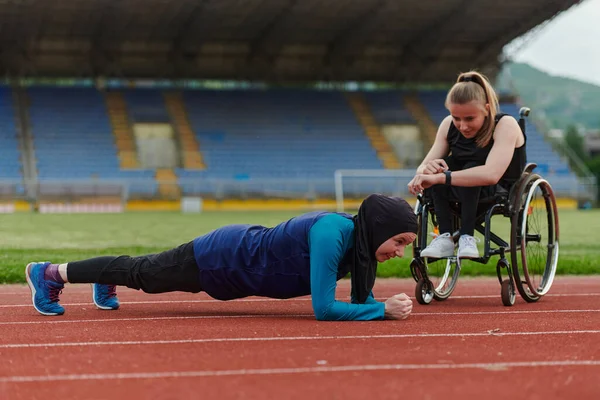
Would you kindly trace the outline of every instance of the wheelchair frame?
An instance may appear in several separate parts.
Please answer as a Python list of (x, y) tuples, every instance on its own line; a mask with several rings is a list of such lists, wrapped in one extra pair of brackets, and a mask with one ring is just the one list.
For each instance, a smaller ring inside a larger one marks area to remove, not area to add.
[[(501, 287), (501, 299), (504, 306), (513, 306), (517, 290), (526, 302), (535, 302), (548, 292), (553, 282), (558, 260), (559, 223), (555, 197), (550, 184), (539, 175), (533, 172), (537, 164), (530, 163), (526, 165), (518, 181), (513, 184), (509, 192), (496, 195), (490, 207), (486, 205), (485, 211), (477, 216), (475, 229), (484, 236), (484, 253), (482, 257), (469, 260), (484, 264), (488, 263), (492, 256), (501, 256), (495, 267)], [(430, 222), (437, 227), (432, 199), (419, 195), (415, 210), (419, 223), (419, 231), (413, 247), (413, 259), (410, 265), (411, 273), (416, 282), (415, 296), (420, 304), (429, 304), (434, 299), (441, 301), (450, 297), (456, 285), (461, 269), (460, 260), (455, 256), (445, 259), (446, 265), (438, 283), (432, 281), (430, 264), (443, 263), (444, 259), (433, 259), (420, 256), (420, 251), (427, 245), (428, 227)], [(534, 282), (528, 261), (527, 247), (531, 243), (542, 243), (543, 239), (547, 240), (544, 270), (540, 282)], [(535, 221), (529, 221), (535, 201), (531, 201), (539, 188), (546, 211), (547, 232), (532, 233), (529, 225), (535, 225)], [(502, 215), (510, 219), (511, 242), (507, 242), (491, 231), (491, 220), (494, 215)], [(524, 106), (520, 111), (519, 125), (525, 136), (525, 119), (529, 114), (530, 110)], [(454, 228), (459, 226), (459, 207), (455, 203), (452, 208)], [(508, 278), (503, 280), (502, 269), (506, 269)], [(458, 240), (458, 230), (453, 235), (454, 241)], [(510, 253), (510, 262), (506, 257), (506, 253)], [(498, 247), (492, 249), (492, 243)]]

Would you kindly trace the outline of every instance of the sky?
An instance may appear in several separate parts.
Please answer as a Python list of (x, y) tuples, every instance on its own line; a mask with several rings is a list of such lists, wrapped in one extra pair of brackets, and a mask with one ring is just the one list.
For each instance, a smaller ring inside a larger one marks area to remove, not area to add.
[(509, 44), (504, 49), (506, 55), (510, 57), (513, 61), (527, 63), (538, 69), (553, 75), (568, 77), (595, 84), (600, 86), (600, 0), (584, 0), (579, 4), (574, 6), (557, 17)]

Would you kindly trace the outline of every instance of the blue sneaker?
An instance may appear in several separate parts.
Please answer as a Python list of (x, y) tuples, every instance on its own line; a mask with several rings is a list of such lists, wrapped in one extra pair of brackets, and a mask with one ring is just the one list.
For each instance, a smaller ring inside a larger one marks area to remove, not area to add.
[(108, 310), (114, 310), (118, 309), (120, 304), (116, 295), (116, 285), (111, 285), (101, 284), (95, 283), (97, 284), (92, 284), (93, 295), (93, 299), (94, 303), (99, 309)]
[(64, 284), (60, 284), (55, 282), (43, 279), (46, 268), (50, 265), (50, 262), (32, 262), (27, 265), (25, 271), (26, 278), (32, 294), (32, 300), (34, 308), (43, 315), (51, 316), (64, 314), (65, 310), (59, 303), (59, 295), (64, 287)]

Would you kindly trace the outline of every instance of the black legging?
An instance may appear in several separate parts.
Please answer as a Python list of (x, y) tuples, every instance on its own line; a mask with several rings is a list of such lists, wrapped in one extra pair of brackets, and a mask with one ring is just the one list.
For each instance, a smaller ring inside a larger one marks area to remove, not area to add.
[(158, 293), (178, 291), (197, 293), (202, 290), (199, 279), (199, 271), (194, 257), (193, 242), (189, 242), (178, 247), (161, 253), (136, 257), (122, 256), (117, 257), (109, 256), (99, 257), (68, 263), (67, 274), (70, 283), (95, 283), (120, 285), (135, 289), (140, 289), (147, 293)]
[[(447, 186), (443, 185), (435, 185), (431, 187), (432, 196), (440, 234), (447, 233), (453, 234), (452, 215), (450, 206), (450, 202), (457, 201), (461, 204), (460, 219), (461, 225), (459, 230), (460, 234), (474, 235), (478, 206), (480, 198), (483, 192), (483, 197), (488, 197), (493, 195), (495, 190), (495, 186), (462, 187), (454, 186)], [(467, 163), (461, 166), (450, 156), (445, 159), (450, 171), (457, 171), (481, 165), (475, 162)]]

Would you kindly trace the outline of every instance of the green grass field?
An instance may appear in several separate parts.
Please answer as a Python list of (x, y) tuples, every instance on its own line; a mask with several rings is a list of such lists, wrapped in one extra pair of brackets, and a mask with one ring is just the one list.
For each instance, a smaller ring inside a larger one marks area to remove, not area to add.
[[(9, 214), (0, 216), (1, 225), (0, 238), (2, 245), (0, 264), (0, 283), (24, 283), (24, 267), (28, 262), (45, 260), (59, 263), (78, 260), (103, 255), (139, 255), (162, 251), (183, 243), (220, 226), (236, 223), (250, 223), (271, 226), (300, 213), (288, 211), (284, 212), (208, 212), (197, 214), (138, 212), (115, 214), (50, 215), (46, 214)], [(600, 218), (600, 210), (583, 211), (560, 210), (560, 255), (557, 274), (600, 274), (600, 230), (593, 228)], [(392, 260), (380, 265), (378, 272), (380, 276), (409, 277), (410, 273), (408, 267), (411, 251), (410, 247), (405, 258)], [(462, 275), (495, 275), (496, 256), (486, 265), (470, 262), (463, 262)], [(496, 216), (492, 223), (493, 231), (508, 239), (508, 219)]]

